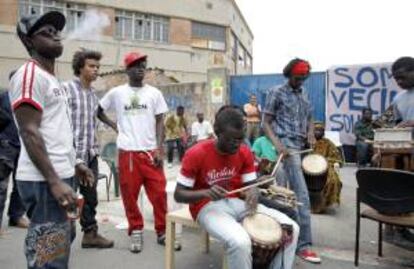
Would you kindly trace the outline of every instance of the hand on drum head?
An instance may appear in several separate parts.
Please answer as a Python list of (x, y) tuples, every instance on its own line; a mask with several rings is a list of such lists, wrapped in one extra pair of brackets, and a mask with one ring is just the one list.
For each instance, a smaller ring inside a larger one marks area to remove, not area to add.
[(252, 215), (256, 212), (257, 208), (258, 200), (259, 196), (259, 192), (257, 188), (255, 187), (253, 187), (245, 192), (245, 199), (246, 207), (248, 211), (248, 215)]
[(226, 197), (227, 195), (227, 190), (218, 185), (214, 185), (209, 189), (206, 190), (205, 189), (207, 198), (209, 198), (214, 201), (222, 199)]

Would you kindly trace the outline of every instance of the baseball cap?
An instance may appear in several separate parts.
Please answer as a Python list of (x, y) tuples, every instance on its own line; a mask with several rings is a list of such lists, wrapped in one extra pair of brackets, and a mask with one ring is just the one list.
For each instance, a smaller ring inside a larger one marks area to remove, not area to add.
[(148, 56), (140, 52), (129, 52), (131, 53), (127, 53), (124, 57), (124, 63), (125, 67), (128, 67), (135, 62), (142, 59), (146, 59), (147, 57)]
[(49, 24), (55, 27), (57, 31), (61, 31), (64, 27), (66, 22), (65, 16), (61, 12), (55, 11), (51, 11), (41, 15), (39, 14), (30, 15), (22, 16), (19, 20), (17, 24), (17, 31), (19, 35), (22, 34), (26, 36), (30, 36), (31, 35), (42, 26)]

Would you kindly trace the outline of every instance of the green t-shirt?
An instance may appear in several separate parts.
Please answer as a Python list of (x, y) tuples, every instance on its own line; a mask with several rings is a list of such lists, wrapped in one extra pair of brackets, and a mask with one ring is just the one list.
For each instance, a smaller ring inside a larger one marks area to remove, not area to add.
[(270, 140), (265, 136), (261, 136), (255, 140), (253, 144), (252, 149), (256, 156), (260, 158), (264, 158), (274, 162), (275, 161), (276, 161), (278, 155), (274, 146)]

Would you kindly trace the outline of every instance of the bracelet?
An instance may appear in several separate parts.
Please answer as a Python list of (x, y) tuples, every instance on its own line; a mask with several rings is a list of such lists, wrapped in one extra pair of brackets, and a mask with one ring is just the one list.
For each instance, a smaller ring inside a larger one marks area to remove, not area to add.
[(82, 164), (86, 164), (85, 163), (82, 159), (76, 159), (75, 166)]

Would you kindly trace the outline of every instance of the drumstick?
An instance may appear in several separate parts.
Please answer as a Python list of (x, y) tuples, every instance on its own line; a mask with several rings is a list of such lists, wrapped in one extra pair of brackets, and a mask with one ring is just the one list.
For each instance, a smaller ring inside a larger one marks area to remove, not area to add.
[(244, 187), (227, 192), (228, 196), (229, 195), (237, 193), (251, 189), (251, 188), (263, 185), (272, 181), (275, 179), (274, 177), (282, 159), (283, 159), (283, 154), (284, 153), (280, 154), (279, 158), (272, 173), (269, 178), (255, 183)]

